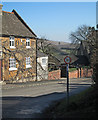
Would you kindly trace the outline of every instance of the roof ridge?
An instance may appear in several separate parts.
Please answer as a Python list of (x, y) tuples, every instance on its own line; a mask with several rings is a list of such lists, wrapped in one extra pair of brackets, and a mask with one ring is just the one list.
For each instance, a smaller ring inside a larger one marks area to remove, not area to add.
[(7, 13), (14, 14), (14, 12), (2, 11), (3, 12)]
[(36, 35), (32, 30), (26, 23), (22, 18), (16, 11), (16, 10), (13, 9), (12, 12), (17, 16), (18, 16), (23, 23), (29, 30), (36, 38), (37, 36)]

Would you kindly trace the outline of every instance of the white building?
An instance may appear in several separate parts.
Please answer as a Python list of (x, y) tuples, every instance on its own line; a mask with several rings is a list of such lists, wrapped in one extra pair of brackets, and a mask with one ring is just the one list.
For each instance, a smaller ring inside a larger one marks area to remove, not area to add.
[(43, 80), (48, 80), (48, 55), (45, 54), (39, 51), (37, 51), (37, 79), (38, 81)]

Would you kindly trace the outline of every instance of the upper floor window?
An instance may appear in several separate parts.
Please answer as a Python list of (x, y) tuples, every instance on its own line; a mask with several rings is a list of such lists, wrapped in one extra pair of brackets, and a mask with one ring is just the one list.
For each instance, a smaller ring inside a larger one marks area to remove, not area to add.
[(15, 38), (14, 37), (10, 37), (10, 48), (15, 48)]
[(30, 48), (30, 39), (28, 37), (26, 40), (26, 48)]
[(15, 58), (10, 58), (9, 61), (9, 70), (17, 70), (16, 66), (16, 62)]
[(30, 57), (26, 57), (26, 68), (32, 67), (31, 66), (31, 64)]

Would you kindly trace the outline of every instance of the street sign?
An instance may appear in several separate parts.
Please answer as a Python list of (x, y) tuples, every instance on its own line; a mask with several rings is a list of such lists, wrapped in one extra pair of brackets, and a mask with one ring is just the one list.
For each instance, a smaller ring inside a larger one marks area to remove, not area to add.
[(66, 69), (67, 81), (67, 104), (69, 107), (69, 65), (71, 62), (71, 57), (67, 56), (64, 58), (64, 62), (68, 65), (66, 65)]
[(67, 64), (70, 64), (71, 62), (71, 57), (67, 56), (64, 58), (64, 62)]

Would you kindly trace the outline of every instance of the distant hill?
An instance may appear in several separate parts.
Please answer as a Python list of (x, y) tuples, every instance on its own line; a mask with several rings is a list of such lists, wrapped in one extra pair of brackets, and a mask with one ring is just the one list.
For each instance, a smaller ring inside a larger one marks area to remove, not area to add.
[(46, 40), (48, 43), (53, 45), (61, 49), (65, 49), (63, 48), (68, 49), (68, 48), (71, 49), (75, 49), (76, 45), (74, 45), (70, 43), (66, 42), (54, 41)]
[(46, 40), (48, 44), (51, 44), (51, 51), (56, 58), (62, 62), (64, 61), (65, 56), (69, 55), (69, 54), (75, 59), (77, 59), (72, 56), (74, 55), (71, 55), (75, 49), (76, 45), (74, 45), (70, 43), (65, 42), (55, 41)]
[(57, 41), (45, 40), (44, 39), (44, 44), (50, 44), (50, 48), (49, 52), (54, 56), (60, 61), (63, 62), (64, 61), (64, 57), (72, 53), (73, 53), (73, 52), (75, 49), (76, 45), (74, 45), (70, 43)]

